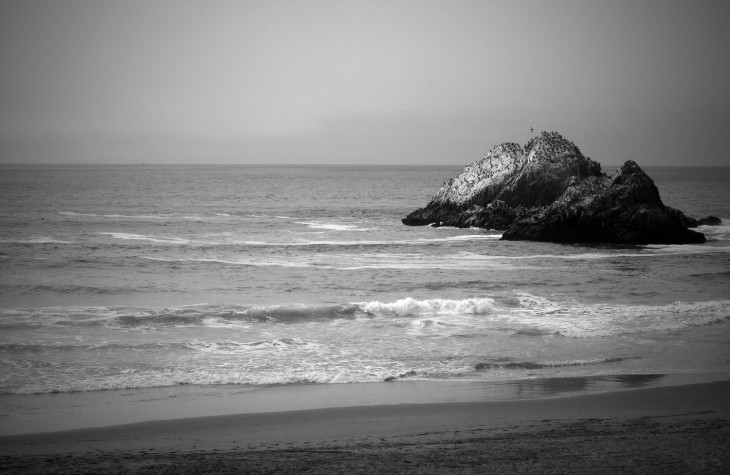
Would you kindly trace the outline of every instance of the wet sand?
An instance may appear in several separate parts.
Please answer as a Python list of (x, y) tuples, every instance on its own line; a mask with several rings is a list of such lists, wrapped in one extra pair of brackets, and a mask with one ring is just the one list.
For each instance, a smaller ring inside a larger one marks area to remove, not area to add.
[(705, 383), (592, 393), (571, 393), (557, 397), (461, 402), (362, 405), (277, 412), (235, 414), (163, 420), (57, 432), (0, 436), (0, 470), (4, 473), (127, 473), (291, 473), (295, 472), (408, 473), (513, 473), (517, 472), (606, 473), (726, 473), (730, 465), (730, 380)]

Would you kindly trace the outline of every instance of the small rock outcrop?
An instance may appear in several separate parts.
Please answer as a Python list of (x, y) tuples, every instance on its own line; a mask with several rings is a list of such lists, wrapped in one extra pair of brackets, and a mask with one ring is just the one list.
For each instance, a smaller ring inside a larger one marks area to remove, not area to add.
[(496, 146), (482, 159), (469, 166), (456, 178), (446, 182), (426, 207), (414, 211), (402, 220), (404, 224), (487, 228), (505, 230), (502, 239), (565, 242), (653, 243), (674, 244), (704, 242), (704, 235), (687, 228), (712, 222), (713, 216), (699, 221), (687, 217), (680, 211), (664, 206), (654, 183), (634, 161), (627, 161), (612, 178), (601, 172), (600, 164), (584, 156), (574, 144), (555, 132), (544, 132), (523, 147), (514, 143), (504, 143)]

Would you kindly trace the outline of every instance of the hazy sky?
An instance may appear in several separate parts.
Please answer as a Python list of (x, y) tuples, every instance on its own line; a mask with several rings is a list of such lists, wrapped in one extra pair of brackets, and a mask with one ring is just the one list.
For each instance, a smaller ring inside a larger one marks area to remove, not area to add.
[(730, 2), (688, 0), (464, 1), (334, 0), (204, 1), (0, 0), (0, 163), (321, 163), (468, 164), (478, 159), (495, 144), (509, 140), (525, 144), (531, 129), (560, 131), (594, 159), (608, 166), (631, 158), (641, 165), (730, 165), (725, 146), (730, 124)]

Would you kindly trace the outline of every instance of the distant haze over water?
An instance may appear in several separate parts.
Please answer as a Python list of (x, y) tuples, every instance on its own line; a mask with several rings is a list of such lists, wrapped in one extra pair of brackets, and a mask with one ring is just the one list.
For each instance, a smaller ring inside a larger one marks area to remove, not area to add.
[(730, 126), (730, 64), (727, 60), (729, 2), (717, 0), (702, 1), (496, 0), (308, 0), (248, 1), (214, 0), (37, 1), (7, 0), (0, 2), (0, 163), (187, 163), (451, 164), (461, 166), (477, 159), (496, 144), (506, 141), (527, 142), (531, 131), (560, 131), (595, 161), (616, 165), (630, 158), (641, 165), (726, 165), (728, 158), (724, 139)]

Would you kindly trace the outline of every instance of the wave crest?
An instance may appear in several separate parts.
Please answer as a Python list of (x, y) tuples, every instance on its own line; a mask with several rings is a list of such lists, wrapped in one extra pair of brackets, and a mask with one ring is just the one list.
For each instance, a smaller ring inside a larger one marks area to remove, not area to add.
[(403, 318), (413, 320), (411, 327), (420, 325), (432, 332), (437, 327), (450, 326), (459, 336), (488, 331), (503, 332), (525, 338), (591, 338), (643, 333), (660, 333), (730, 321), (730, 301), (680, 302), (664, 305), (585, 304), (574, 300), (554, 299), (527, 294), (520, 294), (516, 296), (480, 297), (461, 299), (419, 299), (408, 297), (390, 302), (372, 301), (332, 305), (286, 305), (272, 306), (210, 305), (206, 304), (164, 308), (108, 307), (46, 307), (27, 309), (0, 309), (0, 329), (42, 328), (51, 326), (76, 327), (98, 326), (138, 330), (172, 327), (236, 328), (262, 324), (325, 323), (338, 320), (382, 319), (386, 321), (393, 320), (393, 325), (400, 326)]
[(436, 299), (422, 300), (417, 300), (409, 297), (390, 303), (385, 303), (377, 301), (356, 304), (366, 313), (372, 315), (394, 315), (394, 316), (446, 314), (487, 314), (492, 313), (495, 309), (495, 300), (491, 298), (473, 298), (461, 300)]

